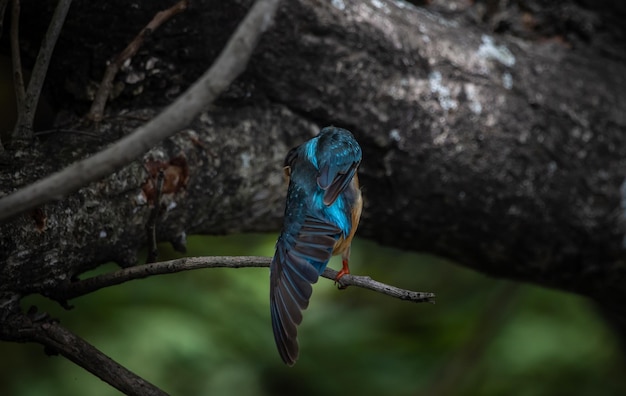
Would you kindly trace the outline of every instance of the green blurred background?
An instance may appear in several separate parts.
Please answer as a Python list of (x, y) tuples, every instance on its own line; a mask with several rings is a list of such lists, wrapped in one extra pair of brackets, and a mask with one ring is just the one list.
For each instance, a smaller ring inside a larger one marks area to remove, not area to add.
[[(330, 280), (322, 279), (314, 286), (314, 294), (299, 331), (301, 351), (299, 361), (293, 369), (283, 365), (275, 349), (269, 316), (268, 295), (269, 269), (207, 269), (150, 278), (112, 287), (72, 301), (76, 308), (68, 312), (41, 297), (29, 297), (23, 304), (38, 306), (117, 361), (173, 395), (480, 395), (626, 395), (626, 366), (617, 340), (590, 303), (581, 297), (532, 286), (492, 279), (435, 257), (404, 252), (357, 240), (353, 246), (351, 270), (403, 288), (437, 293), (437, 304), (413, 304), (354, 287), (339, 291)], [(0, 395), (30, 396), (121, 395), (117, 391), (62, 357), (47, 357), (40, 345), (0, 343)], [(272, 255), (276, 235), (241, 235), (229, 237), (191, 237), (188, 246), (190, 256), (213, 255)], [(180, 257), (166, 245), (160, 245), (161, 259)], [(111, 271), (117, 267), (109, 264), (97, 272)], [(337, 269), (341, 265), (336, 257), (330, 265)]]

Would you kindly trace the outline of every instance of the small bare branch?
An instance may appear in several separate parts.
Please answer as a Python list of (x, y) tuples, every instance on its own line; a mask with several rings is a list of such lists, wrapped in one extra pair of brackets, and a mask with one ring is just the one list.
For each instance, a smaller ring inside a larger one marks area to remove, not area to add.
[(187, 8), (189, 4), (189, 0), (180, 0), (173, 6), (165, 10), (158, 12), (153, 18), (128, 45), (125, 49), (109, 62), (87, 117), (90, 120), (97, 123), (102, 120), (104, 109), (113, 85), (113, 81), (119, 70), (126, 61), (134, 56), (144, 42), (145, 38), (161, 26), (162, 24)]
[(257, 0), (228, 42), (215, 62), (188, 90), (156, 117), (116, 143), (86, 159), (79, 161), (0, 200), (0, 221), (14, 216), (75, 191), (86, 184), (104, 177), (128, 164), (159, 142), (181, 130), (225, 90), (236, 77), (244, 70), (260, 36), (270, 25), (280, 0)]
[(3, 28), (3, 24), (5, 12), (9, 0), (0, 0), (0, 39), (2, 36)]
[[(373, 280), (368, 276), (359, 276), (350, 274), (346, 274), (341, 277), (339, 281), (337, 281), (341, 287), (354, 286), (359, 287), (377, 292), (396, 298), (413, 302), (427, 302), (434, 303), (435, 294), (428, 292), (419, 292), (403, 289)], [(322, 276), (328, 279), (335, 280), (339, 272), (329, 268), (326, 269)]]
[[(203, 268), (232, 268), (269, 267), (271, 261), (270, 257), (245, 256), (211, 256), (207, 257), (192, 257), (130, 267), (113, 272), (96, 276), (67, 285), (64, 289), (55, 291), (50, 297), (61, 302), (87, 294), (103, 288), (124, 283), (131, 280), (146, 278), (153, 275), (168, 274)], [(409, 291), (382, 283), (365, 276), (358, 276), (346, 274), (339, 281), (342, 286), (355, 286), (371, 290), (397, 298), (414, 302), (432, 302), (435, 297), (433, 293)], [(328, 268), (321, 276), (334, 281), (338, 272)]]
[[(30, 140), (33, 135), (33, 123), (36, 110), (40, 95), (53, 51), (62, 28), (72, 0), (59, 0), (56, 7), (46, 34), (43, 40), (31, 74), (30, 80), (21, 104), (18, 102), (18, 118), (12, 136), (14, 140)], [(15, 3), (20, 0), (14, 0)]]
[(11, 45), (11, 56), (13, 76), (14, 86), (16, 101), (16, 108), (18, 109), (18, 113), (22, 111), (25, 99), (25, 88), (21, 63), (21, 58), (19, 40), (19, 22), (21, 5), (20, 4), (20, 0), (12, 0), (12, 6), (10, 39)]
[[(1, 39), (3, 31), (3, 27), (4, 17), (7, 5), (9, 1), (10, 0), (0, 0), (0, 39)], [(3, 156), (4, 152), (4, 147), (2, 143), (2, 139), (0, 137), (0, 158)]]

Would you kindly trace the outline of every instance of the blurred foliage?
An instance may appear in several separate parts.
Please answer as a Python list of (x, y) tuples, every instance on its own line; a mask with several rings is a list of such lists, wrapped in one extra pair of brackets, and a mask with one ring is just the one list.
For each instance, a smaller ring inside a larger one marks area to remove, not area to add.
[[(355, 241), (351, 262), (352, 271), (404, 288), (437, 293), (437, 304), (412, 304), (354, 287), (341, 291), (325, 278), (319, 281), (299, 332), (301, 357), (293, 369), (283, 365), (275, 349), (269, 317), (268, 296), (268, 269), (209, 269), (149, 278), (102, 290), (71, 302), (76, 306), (68, 312), (39, 296), (28, 297), (23, 306), (37, 305), (117, 361), (173, 395), (381, 395), (622, 395), (626, 394), (625, 362), (617, 341), (587, 299), (551, 290), (492, 279), (437, 258), (380, 247), (370, 242)], [(40, 345), (0, 343), (0, 395), (23, 396), (97, 396), (120, 395), (116, 390), (62, 357), (47, 357)], [(272, 255), (276, 235), (245, 235), (229, 237), (192, 237), (189, 242), (189, 255)], [(165, 245), (160, 245), (161, 259), (180, 257)], [(116, 266), (108, 265), (94, 272), (112, 271)], [(331, 264), (336, 269), (341, 265), (335, 258)]]

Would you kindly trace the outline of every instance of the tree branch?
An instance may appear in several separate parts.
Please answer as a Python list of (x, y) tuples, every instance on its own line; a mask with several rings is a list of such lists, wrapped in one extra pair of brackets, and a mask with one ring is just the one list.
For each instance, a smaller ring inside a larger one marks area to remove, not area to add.
[[(163, 391), (124, 368), (82, 339), (56, 323), (50, 322), (34, 322), (31, 326), (29, 317), (22, 316), (22, 321), (28, 319), (29, 325), (22, 324), (19, 333), (26, 341), (35, 341), (66, 357), (124, 393), (128, 395), (165, 395)], [(103, 288), (154, 275), (167, 274), (202, 268), (230, 268), (269, 267), (272, 258), (249, 256), (214, 256), (212, 257), (192, 257), (136, 266), (93, 277), (67, 285), (65, 289), (56, 291), (51, 297), (63, 303), (67, 300), (91, 293)], [(434, 293), (416, 292), (402, 289), (375, 281), (368, 277), (346, 274), (339, 281), (342, 287), (351, 285), (371, 290), (397, 298), (413, 302), (434, 302)], [(327, 268), (321, 276), (334, 281), (338, 271)]]
[(9, 337), (15, 341), (24, 342), (36, 342), (44, 346), (48, 353), (58, 353), (85, 369), (125, 394), (135, 396), (159, 396), (168, 395), (164, 391), (125, 368), (80, 337), (74, 334), (57, 323), (48, 319), (38, 320), (24, 314), (16, 314), (11, 317), (10, 321), (4, 322), (2, 326), (6, 326), (2, 333), (5, 338)]
[[(3, 27), (4, 17), (7, 5), (9, 1), (10, 0), (0, 0), (0, 39), (1, 39), (3, 31)], [(3, 147), (1, 136), (0, 137), (0, 159), (4, 154), (4, 145)]]
[(71, 4), (72, 0), (59, 0), (54, 12), (52, 18), (36, 59), (23, 102), (18, 104), (18, 118), (13, 133), (13, 139), (30, 140), (33, 134), (33, 124), (38, 102), (53, 51)]
[[(337, 281), (341, 287), (354, 286), (359, 287), (377, 292), (403, 300), (419, 303), (420, 302), (425, 302), (434, 303), (435, 294), (430, 292), (419, 292), (403, 289), (380, 282), (372, 279), (368, 276), (359, 276), (350, 274), (346, 274), (341, 277), (339, 281)], [(322, 275), (323, 277), (331, 280), (335, 280), (339, 272), (327, 267), (325, 271)]]
[(15, 216), (40, 205), (68, 194), (91, 182), (106, 176), (128, 164), (160, 141), (176, 133), (190, 122), (209, 104), (215, 100), (245, 68), (260, 36), (269, 26), (275, 13), (279, 0), (257, 0), (228, 42), (216, 62), (188, 90), (156, 117), (113, 145), (84, 160), (75, 163), (60, 171), (34, 183), (0, 200), (0, 221)]
[(21, 58), (19, 40), (19, 32), (20, 6), (20, 0), (13, 0), (12, 5), (10, 38), (11, 46), (11, 59), (16, 103), (16, 105), (18, 112), (22, 111), (25, 99), (25, 89), (23, 75), (23, 70), (21, 64)]
[[(124, 283), (131, 280), (140, 279), (155, 275), (168, 274), (197, 269), (208, 268), (232, 268), (269, 267), (272, 258), (253, 256), (210, 256), (208, 257), (190, 257), (131, 267), (68, 284), (65, 288), (55, 290), (49, 297), (61, 302), (88, 294), (103, 288)], [(434, 293), (418, 292), (402, 289), (373, 280), (366, 276), (358, 276), (347, 274), (342, 277), (339, 282), (341, 286), (355, 286), (375, 291), (393, 297), (413, 302), (432, 302), (435, 297)], [(321, 276), (334, 281), (337, 275), (337, 271), (327, 268)]]
[(182, 11), (186, 10), (189, 4), (189, 0), (181, 0), (174, 5), (166, 10), (158, 12), (153, 18), (128, 45), (128, 46), (111, 61), (107, 67), (87, 117), (90, 121), (99, 122), (102, 120), (104, 109), (111, 90), (113, 80), (125, 61), (133, 57), (143, 43), (145, 38), (153, 32), (165, 22)]
[(9, 1), (10, 0), (0, 0), (0, 38), (2, 37), (3, 27), (4, 17), (6, 8)]

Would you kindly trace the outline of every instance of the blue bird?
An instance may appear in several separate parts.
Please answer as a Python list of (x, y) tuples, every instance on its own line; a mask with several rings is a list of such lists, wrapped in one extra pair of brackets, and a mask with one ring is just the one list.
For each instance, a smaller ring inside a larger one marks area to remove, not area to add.
[(343, 128), (326, 127), (314, 138), (290, 150), (285, 159), (285, 173), (289, 180), (283, 227), (276, 244), (276, 250), (270, 266), (270, 305), (273, 333), (280, 356), (287, 365), (292, 366), (298, 357), (297, 327), (302, 321), (302, 310), (307, 308), (312, 291), (312, 285), (324, 271), (332, 255), (341, 254), (343, 267), (336, 280), (349, 273), (350, 244), (357, 228), (362, 208), (362, 198), (358, 183), (357, 171), (362, 157), (361, 148), (351, 133)]

